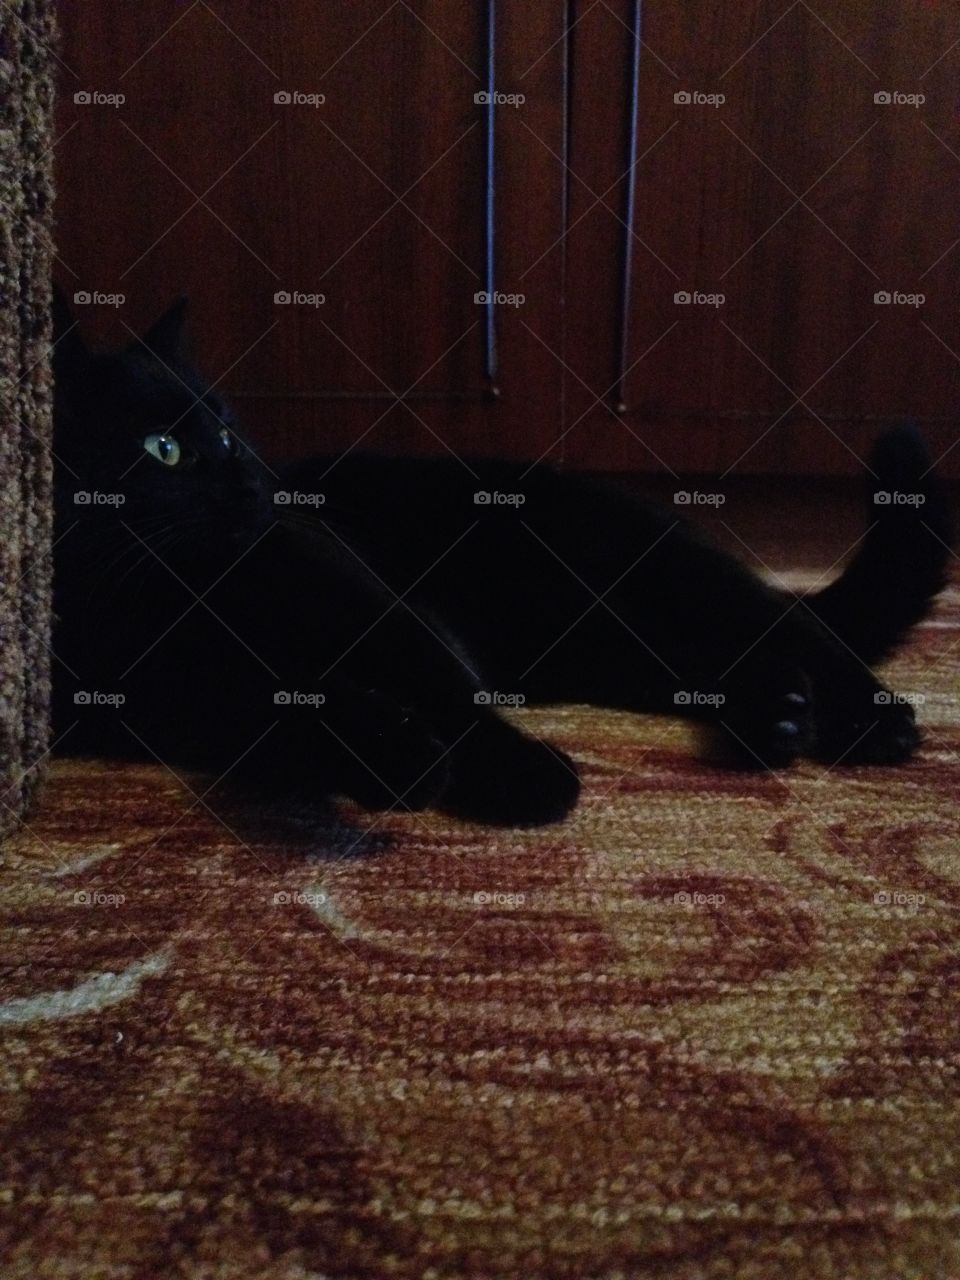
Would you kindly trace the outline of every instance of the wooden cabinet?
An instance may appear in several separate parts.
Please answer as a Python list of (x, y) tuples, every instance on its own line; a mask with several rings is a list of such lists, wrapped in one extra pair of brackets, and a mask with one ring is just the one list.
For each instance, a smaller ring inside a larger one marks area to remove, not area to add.
[[(939, 453), (957, 440), (960, 160), (955, 84), (960, 56), (953, 20), (944, 6), (849, 3), (643, 5), (640, 49), (626, 57), (641, 7), (632, 0), (584, 7), (576, 32), (578, 93), (574, 104), (573, 168), (587, 180), (574, 184), (568, 256), (574, 267), (568, 344), (582, 358), (576, 372), (591, 387), (615, 386), (607, 403), (588, 412), (568, 438), (566, 456), (576, 466), (646, 468), (662, 460), (674, 467), (801, 472), (857, 470), (879, 423), (894, 414), (916, 414)], [(625, 216), (630, 180), (635, 184), (635, 214), (628, 229), (612, 215)], [(625, 92), (611, 95), (602, 68), (616, 68)], [(625, 406), (620, 426), (610, 409), (618, 400)], [(677, 295), (700, 295), (700, 301), (676, 303)], [(618, 262), (623, 290), (612, 287)]]
[(193, 295), (195, 343), (203, 366), (222, 381), (266, 449), (277, 455), (350, 446), (540, 457), (597, 469), (824, 472), (856, 471), (880, 420), (914, 413), (941, 454), (957, 439), (960, 147), (954, 87), (960, 53), (944, 6), (840, 3), (658, 5), (630, 0), (586, 0), (528, 5), (458, 0), (295, 0), (273, 7), (219, 0), (143, 5), (107, 0), (62, 8), (59, 275), (67, 291), (126, 295), (123, 306), (87, 305), (83, 320), (104, 342), (124, 339), (179, 290)]

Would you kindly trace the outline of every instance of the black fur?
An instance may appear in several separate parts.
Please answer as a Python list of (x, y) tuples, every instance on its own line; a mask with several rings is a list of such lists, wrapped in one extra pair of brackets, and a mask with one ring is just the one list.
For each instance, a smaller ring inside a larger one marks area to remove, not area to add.
[[(803, 753), (846, 762), (892, 762), (909, 757), (917, 739), (912, 710), (886, 693), (868, 669), (923, 613), (942, 583), (949, 536), (945, 504), (918, 437), (904, 428), (883, 436), (872, 459), (871, 487), (922, 495), (913, 505), (870, 505), (872, 528), (846, 575), (820, 595), (799, 604), (702, 539), (677, 516), (618, 489), (546, 468), (478, 460), (347, 457), (306, 458), (275, 479), (240, 441), (227, 409), (180, 355), (181, 301), (139, 342), (119, 354), (90, 356), (59, 302), (56, 377), (55, 727), (62, 751), (144, 756), (212, 771), (269, 793), (346, 794), (373, 808), (439, 805), (476, 819), (511, 825), (562, 819), (578, 796), (577, 768), (561, 751), (526, 735), (499, 711), (499, 703), (573, 701), (699, 716), (717, 725), (747, 764), (781, 766)], [(183, 457), (172, 467), (145, 451), (145, 438), (173, 436)], [(477, 493), (523, 496), (520, 502), (476, 502)]]
[[(817, 596), (817, 614), (865, 661), (872, 664), (886, 656), (898, 644), (911, 627), (927, 613), (931, 601), (944, 586), (951, 529), (946, 498), (941, 481), (932, 473), (929, 455), (915, 427), (906, 424), (881, 435), (869, 459), (866, 489), (869, 534), (843, 576)], [(916, 501), (901, 503), (896, 498), (906, 496)]]

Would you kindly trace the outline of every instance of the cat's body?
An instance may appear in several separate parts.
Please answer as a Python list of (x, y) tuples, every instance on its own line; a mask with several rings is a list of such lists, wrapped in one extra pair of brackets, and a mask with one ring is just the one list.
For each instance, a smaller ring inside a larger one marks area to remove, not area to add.
[[(778, 766), (803, 753), (847, 762), (904, 760), (917, 741), (911, 710), (886, 694), (868, 669), (923, 613), (942, 583), (949, 531), (943, 501), (918, 438), (905, 428), (883, 437), (872, 458), (871, 488), (920, 495), (919, 502), (872, 506), (873, 526), (842, 582), (804, 603), (775, 591), (688, 528), (675, 511), (647, 504), (626, 492), (544, 467), (466, 459), (311, 458), (273, 478), (225, 427), (225, 410), (178, 357), (179, 312), (170, 312), (138, 346), (119, 356), (90, 358), (71, 333), (58, 346), (55, 722), (62, 750), (144, 755), (306, 795), (348, 794), (373, 807), (441, 805), (483, 820), (512, 823), (556, 820), (577, 800), (576, 766), (561, 753), (522, 734), (499, 713), (500, 704), (573, 701), (698, 715), (719, 725), (747, 764)], [(123, 495), (123, 504), (73, 502), (75, 491)], [(156, 455), (173, 446), (183, 455), (174, 465)]]

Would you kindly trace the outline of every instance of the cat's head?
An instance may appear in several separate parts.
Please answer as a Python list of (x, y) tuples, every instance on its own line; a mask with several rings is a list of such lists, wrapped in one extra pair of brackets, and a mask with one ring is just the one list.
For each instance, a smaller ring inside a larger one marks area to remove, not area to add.
[(267, 471), (238, 436), (230, 409), (185, 358), (182, 341), (187, 299), (178, 299), (143, 336), (116, 352), (103, 354), (90, 352), (62, 294), (55, 290), (53, 363), (55, 386), (54, 469), (58, 529), (95, 527), (100, 540), (110, 539), (112, 526), (118, 541), (138, 536), (183, 565), (222, 558), (254, 541), (273, 518)]

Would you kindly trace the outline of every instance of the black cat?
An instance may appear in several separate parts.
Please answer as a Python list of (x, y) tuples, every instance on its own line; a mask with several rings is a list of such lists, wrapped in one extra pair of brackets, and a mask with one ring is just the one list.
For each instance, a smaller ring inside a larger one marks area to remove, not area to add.
[(56, 348), (55, 730), (61, 751), (156, 757), (268, 790), (314, 796), (345, 794), (372, 808), (439, 806), (476, 819), (512, 825), (560, 820), (576, 803), (577, 768), (561, 751), (525, 735), (498, 712), (502, 704), (582, 701), (643, 711), (683, 712), (717, 723), (746, 762), (776, 768), (804, 753), (843, 763), (904, 761), (918, 742), (912, 710), (884, 690), (869, 670), (925, 612), (943, 583), (949, 533), (945, 503), (918, 436), (906, 427), (882, 436), (871, 458), (870, 491), (891, 491), (891, 502), (870, 504), (871, 529), (841, 580), (803, 603), (765, 584), (666, 511), (578, 475), (497, 462), (348, 456), (305, 459), (275, 479), (242, 442), (227, 409), (179, 353), (184, 304), (178, 303), (137, 343), (117, 354), (90, 355), (60, 302)]

